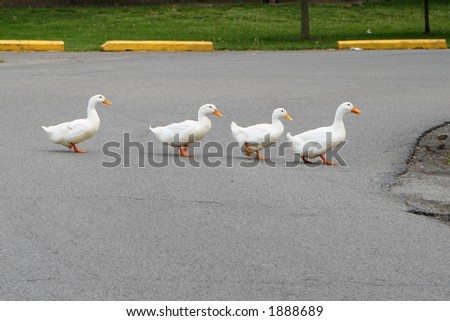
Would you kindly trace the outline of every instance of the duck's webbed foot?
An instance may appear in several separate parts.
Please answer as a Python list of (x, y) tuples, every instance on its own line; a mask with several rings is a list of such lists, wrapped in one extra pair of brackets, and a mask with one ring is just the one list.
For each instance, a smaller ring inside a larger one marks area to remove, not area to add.
[(71, 143), (71, 147), (73, 148), (76, 153), (86, 153), (86, 151), (84, 150), (79, 149), (74, 143)]
[(327, 160), (323, 154), (320, 155), (320, 156), (324, 164), (329, 165), (336, 165), (336, 162), (331, 162)]
[(266, 158), (262, 156), (261, 157), (258, 150), (256, 153), (256, 158), (259, 160), (267, 160), (267, 158)]
[(244, 144), (246, 152), (246, 158), (249, 158), (250, 157), (252, 153), (252, 149), (251, 148), (247, 142), (244, 143)]
[(184, 157), (193, 157), (193, 155), (190, 155), (188, 152), (189, 148), (188, 145), (186, 145), (184, 146), (185, 150), (184, 151), (182, 146), (177, 147), (179, 148), (180, 155)]

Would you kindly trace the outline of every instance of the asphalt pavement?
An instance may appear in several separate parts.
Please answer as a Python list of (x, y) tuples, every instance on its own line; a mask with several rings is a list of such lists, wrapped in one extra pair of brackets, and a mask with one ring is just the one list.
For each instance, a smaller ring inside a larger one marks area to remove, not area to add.
[[(450, 119), (450, 50), (405, 50), (401, 51), (289, 51), (285, 52), (139, 53), (70, 52), (66, 53), (0, 53), (1, 134), (0, 237), (0, 300), (450, 300), (450, 226), (438, 220), (409, 213), (402, 199), (390, 194), (387, 188), (397, 174), (405, 170), (405, 165), (419, 134)], [(245, 160), (237, 149), (232, 148), (231, 120), (243, 126), (270, 121), (272, 110), (284, 107), (295, 121), (284, 121), (286, 130), (294, 134), (332, 123), (336, 107), (349, 100), (363, 112), (359, 115), (350, 114), (345, 117), (348, 143), (338, 152), (345, 165), (309, 167), (295, 162), (284, 137), (270, 153), (271, 162), (258, 164)], [(187, 164), (172, 147), (166, 150), (158, 143), (147, 127), (195, 118), (199, 107), (206, 103), (214, 103), (225, 117), (211, 116), (212, 130), (197, 148), (191, 150), (196, 156)], [(41, 127), (84, 117), (88, 99), (95, 94), (104, 94), (114, 105), (98, 107), (101, 123), (98, 134), (78, 146), (87, 154), (76, 154), (50, 141)]]

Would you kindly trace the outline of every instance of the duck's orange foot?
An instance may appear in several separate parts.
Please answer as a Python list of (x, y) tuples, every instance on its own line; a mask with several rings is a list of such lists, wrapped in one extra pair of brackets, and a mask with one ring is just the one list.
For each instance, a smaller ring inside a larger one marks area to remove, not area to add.
[(320, 156), (324, 164), (329, 165), (336, 165), (336, 162), (331, 162), (327, 160), (323, 154), (321, 155)]
[(79, 153), (86, 153), (86, 151), (84, 150), (79, 149), (74, 143), (71, 143), (71, 146), (74, 150), (74, 152)]
[(262, 156), (261, 157), (258, 150), (256, 153), (256, 158), (259, 160), (267, 160), (267, 158), (266, 158)]
[(250, 157), (252, 153), (253, 152), (251, 148), (247, 142), (244, 143), (244, 144), (246, 152), (246, 156), (244, 157), (249, 158), (250, 158)]
[(185, 150), (182, 150), (184, 149), (180, 146), (177, 148), (179, 148), (180, 156), (187, 157), (193, 157), (193, 155), (190, 155), (188, 152), (188, 146), (184, 146), (185, 148)]

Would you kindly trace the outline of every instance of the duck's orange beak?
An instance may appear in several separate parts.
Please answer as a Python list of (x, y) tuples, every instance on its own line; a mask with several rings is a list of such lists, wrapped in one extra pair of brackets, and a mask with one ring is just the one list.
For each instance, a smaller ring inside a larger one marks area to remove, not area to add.
[(213, 113), (217, 116), (220, 117), (224, 116), (216, 109), (215, 109)]
[(288, 114), (287, 114), (283, 117), (291, 121), (293, 120), (291, 116)]
[(358, 108), (354, 107), (353, 108), (351, 112), (356, 114), (360, 114), (361, 112)]
[(113, 105), (112, 104), (109, 100), (105, 99), (103, 102), (103, 104), (109, 105)]

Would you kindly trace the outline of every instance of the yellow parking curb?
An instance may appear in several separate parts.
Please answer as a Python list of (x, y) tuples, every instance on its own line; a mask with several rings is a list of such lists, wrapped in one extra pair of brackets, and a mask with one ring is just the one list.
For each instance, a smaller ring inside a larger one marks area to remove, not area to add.
[(341, 41), (337, 41), (337, 49), (349, 49), (353, 48), (366, 49), (380, 50), (387, 49), (447, 49), (446, 39), (407, 39), (403, 40), (361, 40)]
[(106, 51), (214, 51), (213, 43), (209, 41), (134, 41), (116, 40), (111, 41), (107, 41), (101, 46), (101, 50)]
[(64, 41), (55, 41), (33, 40), (0, 40), (0, 51), (64, 51)]

